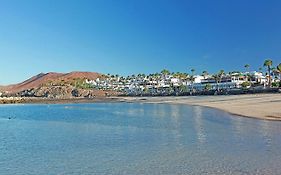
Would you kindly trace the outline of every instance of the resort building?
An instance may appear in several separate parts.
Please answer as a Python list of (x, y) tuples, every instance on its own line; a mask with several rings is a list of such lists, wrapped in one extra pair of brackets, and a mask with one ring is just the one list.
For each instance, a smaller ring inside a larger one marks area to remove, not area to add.
[(102, 79), (98, 78), (95, 80), (86, 80), (86, 83), (91, 85), (94, 88), (105, 90), (114, 90), (128, 94), (166, 94), (188, 92), (196, 92), (214, 90), (228, 90), (240, 88), (242, 87), (243, 83), (248, 82), (252, 85), (258, 86), (261, 85), (265, 86), (269, 78), (265, 76), (260, 72), (253, 71), (255, 72), (246, 72), (242, 73), (238, 72), (235, 73), (223, 74), (219, 76), (205, 75), (199, 75), (189, 76), (186, 74), (181, 74), (181, 73), (165, 75), (167, 74), (153, 74), (147, 75), (140, 74), (136, 76), (134, 75), (126, 77), (113, 76), (108, 76)]

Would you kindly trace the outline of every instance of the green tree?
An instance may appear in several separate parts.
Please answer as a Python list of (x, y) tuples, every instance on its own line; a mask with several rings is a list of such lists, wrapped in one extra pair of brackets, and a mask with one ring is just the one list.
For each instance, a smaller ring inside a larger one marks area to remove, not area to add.
[(263, 73), (262, 72), (263, 68), (261, 66), (259, 69), (259, 72)]
[(161, 72), (161, 74), (165, 75), (169, 75), (170, 73), (170, 71), (166, 69), (163, 69)]
[(279, 72), (275, 67), (271, 67), (271, 73), (272, 71), (271, 75), (272, 74), (274, 79), (278, 79), (277, 75)]
[(252, 85), (251, 84), (250, 82), (244, 82), (240, 85), (244, 88), (247, 88)]
[(277, 66), (277, 69), (280, 73), (281, 71), (281, 63)]
[(248, 64), (244, 65), (244, 66), (247, 72), (249, 72), (250, 65)]
[(187, 86), (183, 85), (180, 85), (179, 87), (179, 91), (182, 92), (187, 92)]
[(250, 65), (248, 64), (244, 65), (245, 68), (247, 73), (246, 75), (247, 81), (249, 81), (250, 73), (249, 75), (250, 70), (249, 72)]
[(192, 75), (191, 73), (190, 79), (192, 87), (191, 88), (193, 92), (193, 87), (194, 89), (193, 85), (195, 78), (194, 76), (195, 70), (193, 67), (191, 70)]
[(270, 88), (271, 84), (271, 67), (273, 63), (271, 59), (267, 59), (264, 61), (264, 65), (262, 66), (267, 67), (268, 75), (268, 85)]
[(208, 75), (209, 73), (207, 71), (203, 71), (202, 74), (202, 75), (204, 78), (205, 79)]
[(280, 81), (279, 83), (281, 86), (281, 62), (277, 67), (277, 69), (279, 73), (279, 77)]
[(217, 90), (219, 90), (219, 85), (220, 75), (216, 74), (214, 74), (211, 76), (215, 79), (217, 87)]
[(193, 68), (191, 69), (192, 75), (193, 76), (195, 72), (195, 69)]
[(217, 86), (217, 90), (219, 90), (219, 83), (221, 83), (222, 79), (222, 78), (225, 74), (224, 70), (220, 70), (217, 74), (213, 74), (213, 76), (211, 76), (215, 79)]
[(224, 70), (220, 70), (218, 74), (219, 78), (219, 82), (223, 81), (222, 80), (222, 78), (225, 74)]
[(208, 91), (211, 90), (212, 87), (209, 83), (205, 85), (204, 89)]

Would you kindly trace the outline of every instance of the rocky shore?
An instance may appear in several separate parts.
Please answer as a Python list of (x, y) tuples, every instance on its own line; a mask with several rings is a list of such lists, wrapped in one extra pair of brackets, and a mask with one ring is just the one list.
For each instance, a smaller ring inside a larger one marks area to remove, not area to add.
[(27, 100), (21, 97), (1, 97), (0, 100), (0, 104), (6, 104), (21, 103), (25, 103), (26, 101)]
[(89, 103), (108, 102), (120, 102), (121, 100), (117, 98), (113, 97), (104, 97), (86, 98), (62, 98), (58, 99), (52, 98), (31, 97), (7, 97), (9, 98), (3, 97), (5, 98), (0, 98), (0, 104), (55, 104), (74, 103)]

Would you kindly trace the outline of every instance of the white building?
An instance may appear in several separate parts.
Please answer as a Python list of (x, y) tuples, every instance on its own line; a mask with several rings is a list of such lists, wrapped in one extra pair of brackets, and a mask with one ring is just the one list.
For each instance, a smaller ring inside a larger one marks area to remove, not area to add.
[(194, 81), (192, 82), (197, 83), (201, 83), (202, 81), (203, 79), (204, 81), (204, 76), (199, 75), (195, 75), (194, 77)]
[(231, 82), (236, 84), (238, 88), (239, 87), (240, 87), (242, 83), (246, 82), (247, 81), (247, 77), (240, 73), (233, 73), (235, 74), (231, 74)]
[(253, 71), (255, 72), (252, 73), (255, 78), (255, 81), (258, 83), (262, 84), (266, 84), (267, 80), (266, 76), (262, 76), (264, 75), (260, 72)]
[(172, 85), (175, 87), (178, 86), (180, 86), (181, 82), (182, 81), (178, 78), (171, 78), (171, 80), (170, 80)]
[(96, 83), (97, 79), (96, 81), (94, 80), (87, 80), (86, 78), (85, 82), (88, 84), (90, 84), (96, 86), (97, 85), (97, 81)]

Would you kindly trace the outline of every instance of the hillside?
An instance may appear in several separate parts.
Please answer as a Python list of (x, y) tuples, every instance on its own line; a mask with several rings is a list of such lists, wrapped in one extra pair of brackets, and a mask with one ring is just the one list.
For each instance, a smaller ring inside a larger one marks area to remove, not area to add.
[(11, 85), (4, 87), (2, 87), (2, 89), (11, 93), (16, 93), (25, 90), (34, 88), (38, 88), (50, 82), (55, 83), (62, 81), (66, 81), (69, 82), (74, 81), (74, 80), (79, 78), (81, 79), (85, 79), (94, 80), (98, 78), (98, 77), (102, 77), (103, 75), (98, 73), (92, 72), (79, 72), (61, 73), (50, 72), (48, 73), (41, 73), (37, 75), (32, 77), (29, 79), (17, 84)]
[[(81, 87), (74, 86), (78, 83), (86, 79), (91, 80), (95, 80), (98, 78), (103, 78), (105, 75), (94, 72), (78, 72), (62, 73), (51, 72), (47, 73), (41, 73), (26, 80), (20, 83), (12, 85), (6, 86), (1, 87), (1, 90), (7, 92), (5, 93), (14, 96), (31, 96), (42, 97), (59, 98), (82, 97), (104, 96), (109, 93), (101, 90), (91, 89), (85, 89)], [(115, 92), (110, 92), (111, 95)]]

